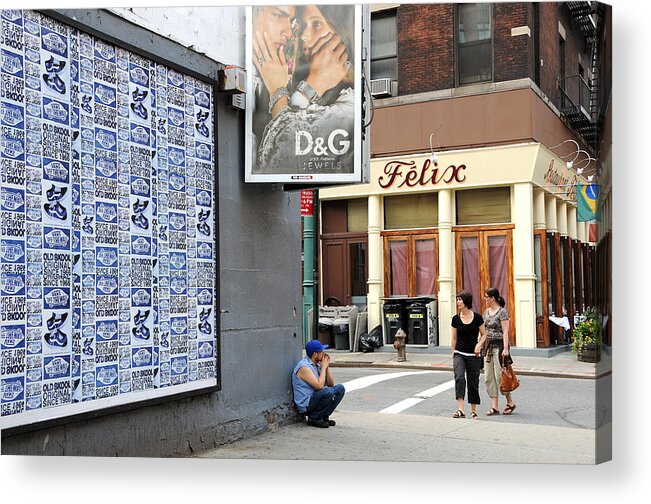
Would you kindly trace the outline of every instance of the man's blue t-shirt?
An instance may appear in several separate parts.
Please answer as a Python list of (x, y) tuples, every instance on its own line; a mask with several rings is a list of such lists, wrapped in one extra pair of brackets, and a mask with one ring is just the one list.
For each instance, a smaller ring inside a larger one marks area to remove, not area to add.
[(320, 372), (320, 364), (314, 365), (309, 357), (306, 356), (297, 364), (292, 373), (292, 382), (294, 394), (294, 400), (300, 413), (304, 413), (307, 409), (311, 398), (315, 390), (306, 382), (297, 376), (297, 372), (303, 367), (309, 367), (318, 379)]

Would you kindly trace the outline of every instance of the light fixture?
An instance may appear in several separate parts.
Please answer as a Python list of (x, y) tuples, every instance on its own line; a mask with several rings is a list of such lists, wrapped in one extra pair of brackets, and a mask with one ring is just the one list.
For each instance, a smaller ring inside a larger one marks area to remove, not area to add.
[[(551, 150), (552, 150), (568, 142), (569, 142), (573, 143), (576, 147), (577, 151), (581, 149), (580, 148), (577, 142), (571, 139), (568, 139), (556, 145), (549, 148)], [(563, 156), (559, 156), (562, 160), (568, 157), (573, 154), (571, 152), (570, 154)]]
[[(435, 153), (433, 148), (432, 141), (433, 137), (436, 137), (437, 131), (441, 128), (442, 124), (440, 124), (435, 132), (430, 134), (429, 140), (430, 148), (430, 159), (432, 164), (433, 164), (437, 163), (438, 159), (438, 155)], [(440, 144), (437, 138), (437, 143), (439, 148), (440, 148)]]
[(588, 178), (588, 181), (591, 182), (594, 178), (594, 176), (597, 170), (595, 168), (588, 170), (589, 165), (593, 161), (597, 160), (588, 154), (586, 158), (580, 160), (577, 164), (578, 165), (576, 168), (577, 175), (583, 175), (587, 169), (591, 174)]
[(590, 162), (595, 161), (596, 161), (596, 159), (592, 157), (587, 153), (585, 158), (580, 160), (577, 164), (581, 164), (583, 166), (577, 167), (577, 172), (586, 168), (589, 166)]
[[(565, 155), (558, 156), (560, 159), (565, 160), (573, 156), (571, 160), (566, 160), (566, 166), (569, 170), (577, 165), (582, 164), (587, 161), (587, 162), (584, 166), (576, 167), (578, 175), (580, 175), (590, 162), (595, 160), (588, 152), (580, 148), (579, 144), (574, 140), (568, 139), (550, 148), (552, 150), (564, 144), (569, 142), (575, 145), (576, 151), (571, 152)], [(585, 156), (585, 158), (577, 161), (582, 152)]]

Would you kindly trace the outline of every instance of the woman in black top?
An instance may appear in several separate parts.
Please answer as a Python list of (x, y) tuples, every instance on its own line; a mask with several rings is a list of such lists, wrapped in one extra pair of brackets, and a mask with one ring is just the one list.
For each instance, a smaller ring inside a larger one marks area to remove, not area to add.
[(462, 290), (457, 294), (456, 301), (457, 309), (459, 313), (452, 318), (451, 341), (451, 346), (453, 353), (453, 363), (457, 409), (453, 415), (454, 418), (464, 418), (464, 399), (467, 382), (468, 399), (471, 409), (471, 419), (477, 419), (476, 406), (480, 404), (479, 387), (479, 378), (482, 364), (481, 349), (486, 338), (484, 321), (481, 315), (472, 311), (472, 293)]

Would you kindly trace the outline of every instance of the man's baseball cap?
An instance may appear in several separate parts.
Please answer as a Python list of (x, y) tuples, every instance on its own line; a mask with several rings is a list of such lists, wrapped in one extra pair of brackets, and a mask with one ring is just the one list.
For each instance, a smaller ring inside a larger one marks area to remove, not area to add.
[(317, 340), (312, 340), (307, 343), (305, 347), (306, 353), (310, 357), (313, 353), (317, 353), (322, 351), (325, 349), (329, 348), (329, 345), (323, 345)]

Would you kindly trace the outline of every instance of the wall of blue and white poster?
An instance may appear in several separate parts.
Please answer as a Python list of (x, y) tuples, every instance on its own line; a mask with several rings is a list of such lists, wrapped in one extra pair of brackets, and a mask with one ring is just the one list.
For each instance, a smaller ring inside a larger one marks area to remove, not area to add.
[(2, 129), (0, 199), (0, 284), (1, 424), (3, 428), (215, 385), (217, 376), (215, 311), (216, 292), (214, 208), (215, 189), (214, 86), (34, 11), (1, 10), (0, 125)]

